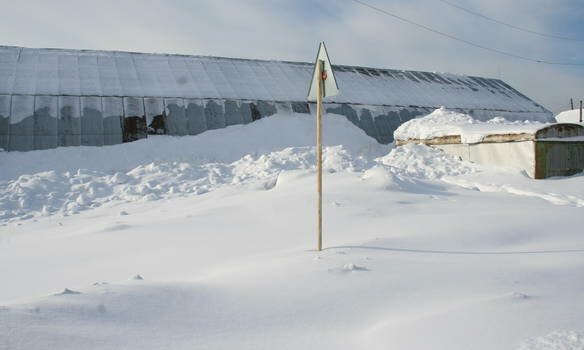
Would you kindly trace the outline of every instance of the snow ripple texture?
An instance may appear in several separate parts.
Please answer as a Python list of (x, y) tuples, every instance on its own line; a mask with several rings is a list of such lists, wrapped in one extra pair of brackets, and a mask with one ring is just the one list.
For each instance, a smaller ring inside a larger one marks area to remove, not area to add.
[[(198, 164), (186, 162), (154, 162), (139, 166), (127, 172), (117, 172), (109, 174), (93, 170), (81, 170), (61, 173), (50, 171), (29, 175), (22, 175), (16, 179), (0, 184), (0, 220), (23, 219), (54, 214), (70, 215), (116, 201), (152, 201), (176, 195), (202, 194), (226, 185), (246, 185), (256, 189), (269, 190), (276, 186), (279, 174), (284, 171), (297, 170), (314, 171), (315, 153), (313, 146), (301, 148), (290, 148), (262, 155), (247, 155), (233, 163), (210, 163)], [(388, 175), (435, 179), (447, 175), (465, 174), (474, 171), (472, 167), (431, 148), (420, 145), (410, 145), (392, 150), (387, 156), (371, 160), (363, 156), (352, 154), (342, 146), (327, 147), (324, 152), (324, 170), (329, 173), (342, 172), (365, 172), (366, 176), (381, 178)]]
[(531, 339), (525, 341), (519, 346), (518, 350), (580, 350), (584, 349), (584, 332), (570, 331), (556, 331), (544, 336)]
[[(58, 173), (54, 171), (43, 172), (31, 175), (22, 175), (15, 180), (6, 182), (1, 185), (0, 204), (0, 219), (18, 218), (23, 219), (57, 213), (65, 215), (73, 214), (114, 201), (153, 201), (173, 195), (202, 194), (227, 184), (238, 185), (252, 184), (262, 189), (270, 189), (274, 187), (281, 171), (314, 168), (315, 158), (314, 148), (287, 148), (281, 151), (258, 156), (248, 155), (232, 163), (216, 163), (196, 164), (185, 162), (154, 162), (139, 166), (127, 172), (117, 172), (110, 174), (97, 171), (80, 169), (75, 172)], [(363, 166), (359, 159), (355, 161), (342, 146), (326, 148), (324, 166), (326, 171), (333, 172), (354, 170)]]

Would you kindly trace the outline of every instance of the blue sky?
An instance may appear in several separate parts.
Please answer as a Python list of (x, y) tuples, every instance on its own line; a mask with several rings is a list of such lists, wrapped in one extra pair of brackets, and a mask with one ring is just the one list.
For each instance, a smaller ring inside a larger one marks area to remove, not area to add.
[[(112, 0), (90, 1), (79, 0), (27, 1), (0, 0), (0, 44), (34, 47), (53, 47), (158, 52), (309, 61), (313, 60), (319, 40), (326, 41), (333, 63), (390, 68), (448, 72), (500, 78), (553, 111), (564, 109), (569, 105), (569, 98), (584, 99), (584, 67), (569, 67), (542, 65), (502, 56), (444, 38), (380, 14), (347, 0), (244, 0), (221, 1), (171, 0)], [(488, 46), (525, 56), (556, 61), (584, 63), (584, 42), (555, 40), (519, 32), (470, 15), (436, 0), (365, 0), (379, 7), (453, 35)], [(448, 0), (454, 3), (500, 20), (541, 32), (584, 39), (584, 7), (581, 0)]]

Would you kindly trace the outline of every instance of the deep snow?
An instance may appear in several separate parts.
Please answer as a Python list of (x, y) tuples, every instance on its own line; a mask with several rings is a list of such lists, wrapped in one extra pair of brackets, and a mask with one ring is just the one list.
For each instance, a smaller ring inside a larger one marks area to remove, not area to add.
[(502, 134), (510, 134), (533, 133), (542, 128), (551, 124), (532, 120), (517, 121), (509, 121), (501, 117), (496, 117), (486, 121), (480, 121), (467, 114), (454, 111), (441, 107), (428, 115), (415, 118), (404, 123), (394, 131), (394, 138), (397, 140), (423, 140), (446, 136), (460, 135), (462, 143), (480, 143), (487, 135)]
[(0, 221), (0, 349), (356, 349), (580, 349), (584, 347), (584, 239), (581, 233), (584, 220), (584, 175), (535, 181), (511, 170), (486, 168), (460, 161), (420, 144), (394, 148), (377, 144), (341, 116), (325, 116), (325, 148), (324, 251), (314, 252), (315, 234), (314, 119), (304, 115), (278, 115), (251, 124), (213, 131), (194, 137), (159, 137), (129, 144), (98, 148), (81, 147), (22, 153), (0, 153)]

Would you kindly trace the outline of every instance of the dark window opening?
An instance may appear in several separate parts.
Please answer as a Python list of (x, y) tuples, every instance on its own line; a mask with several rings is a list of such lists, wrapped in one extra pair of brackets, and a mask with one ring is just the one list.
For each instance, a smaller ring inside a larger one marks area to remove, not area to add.
[(147, 131), (146, 120), (145, 116), (140, 117), (136, 116), (132, 116), (124, 118), (124, 125), (123, 142), (130, 142), (138, 140), (147, 137)]
[(250, 107), (252, 119), (252, 121), (255, 121), (261, 119), (261, 114), (255, 103), (250, 103)]
[(148, 127), (148, 134), (165, 134), (166, 132), (165, 120), (165, 116), (161, 114), (162, 115), (157, 115), (153, 117), (152, 121)]

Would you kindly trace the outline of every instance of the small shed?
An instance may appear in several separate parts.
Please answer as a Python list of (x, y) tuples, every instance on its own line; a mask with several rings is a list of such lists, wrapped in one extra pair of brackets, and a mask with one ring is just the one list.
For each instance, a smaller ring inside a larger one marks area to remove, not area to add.
[(420, 143), (441, 149), (447, 153), (460, 157), (462, 160), (482, 164), (516, 168), (523, 170), (532, 178), (539, 179), (555, 176), (568, 176), (584, 171), (584, 127), (578, 124), (564, 123), (537, 125), (499, 127), (489, 131), (488, 129), (472, 130), (472, 125), (466, 130), (462, 129), (457, 133), (426, 138), (407, 138), (394, 140), (397, 146), (412, 143)]

